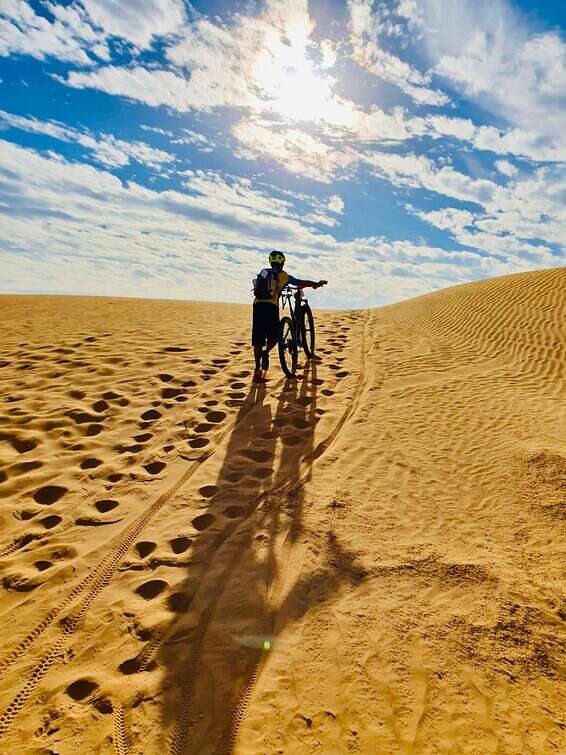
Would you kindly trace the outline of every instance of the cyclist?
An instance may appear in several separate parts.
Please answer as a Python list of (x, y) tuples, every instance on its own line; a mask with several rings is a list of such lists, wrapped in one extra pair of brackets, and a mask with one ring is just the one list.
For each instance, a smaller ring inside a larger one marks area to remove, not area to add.
[(286, 259), (283, 251), (273, 250), (269, 256), (270, 269), (263, 270), (260, 275), (264, 273), (275, 275), (275, 284), (271, 295), (267, 298), (258, 298), (256, 293), (253, 306), (252, 344), (254, 348), (255, 366), (253, 382), (266, 382), (265, 372), (269, 369), (269, 352), (277, 344), (279, 329), (279, 296), (283, 288), (288, 284), (303, 288), (311, 287), (315, 289), (323, 285), (323, 281), (314, 281), (295, 278), (283, 270)]

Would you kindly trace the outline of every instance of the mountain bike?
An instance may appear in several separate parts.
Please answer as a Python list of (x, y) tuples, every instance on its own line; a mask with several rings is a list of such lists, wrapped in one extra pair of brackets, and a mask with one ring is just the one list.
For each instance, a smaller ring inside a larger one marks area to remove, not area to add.
[[(278, 347), (281, 366), (285, 375), (290, 378), (294, 377), (297, 369), (299, 349), (303, 348), (307, 358), (313, 358), (315, 354), (315, 330), (313, 313), (304, 294), (302, 289), (288, 284), (281, 292), (282, 308), (289, 307), (290, 316), (281, 317), (279, 329)], [(326, 284), (326, 280), (322, 284)]]

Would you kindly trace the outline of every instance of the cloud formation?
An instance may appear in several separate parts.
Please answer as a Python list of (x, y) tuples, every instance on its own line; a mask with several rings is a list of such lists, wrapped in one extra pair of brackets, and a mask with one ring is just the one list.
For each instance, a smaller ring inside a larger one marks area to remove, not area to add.
[(42, 122), (37, 119), (18, 116), (0, 109), (0, 127), (9, 127), (33, 133), (49, 136), (60, 141), (79, 144), (86, 149), (92, 152), (95, 160), (104, 165), (114, 167), (124, 166), (133, 161), (155, 168), (166, 163), (175, 161), (175, 156), (162, 150), (156, 149), (143, 142), (137, 141), (126, 141), (118, 139), (112, 135), (102, 134), (95, 136), (87, 132), (83, 132), (55, 121)]

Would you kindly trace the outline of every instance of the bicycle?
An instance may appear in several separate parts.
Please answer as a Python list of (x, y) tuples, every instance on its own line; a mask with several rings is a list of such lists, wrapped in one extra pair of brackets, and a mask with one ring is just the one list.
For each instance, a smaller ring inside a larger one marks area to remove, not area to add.
[[(315, 335), (314, 318), (310, 307), (302, 289), (288, 284), (281, 292), (282, 308), (289, 307), (290, 315), (282, 317), (280, 321), (278, 343), (279, 358), (283, 372), (288, 378), (292, 378), (296, 375), (299, 348), (303, 348), (307, 358), (313, 358), (315, 354)], [(325, 285), (328, 281), (322, 281), (321, 285)]]

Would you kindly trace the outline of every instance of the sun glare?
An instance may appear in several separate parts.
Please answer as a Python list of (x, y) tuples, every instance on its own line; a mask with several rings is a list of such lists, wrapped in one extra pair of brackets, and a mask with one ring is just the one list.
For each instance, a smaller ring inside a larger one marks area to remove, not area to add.
[(306, 41), (301, 29), (297, 29), (295, 34), (289, 34), (285, 43), (275, 32), (266, 39), (266, 44), (256, 58), (253, 74), (256, 86), (263, 93), (268, 109), (284, 118), (295, 121), (325, 122), (347, 126), (351, 119), (345, 104), (337, 99), (333, 92), (336, 79), (329, 75), (318, 73), (316, 64), (307, 56)]

